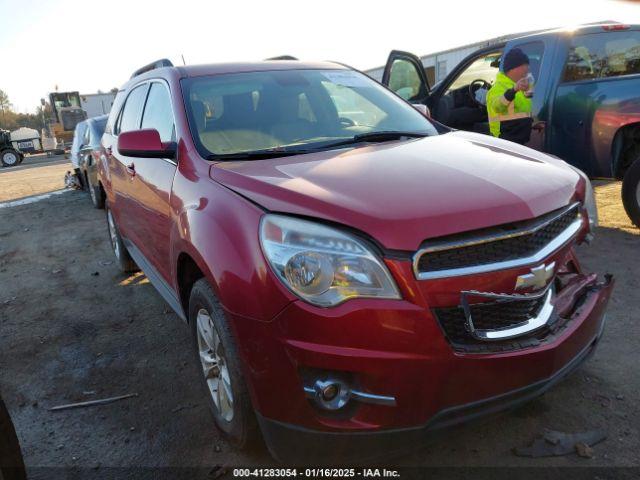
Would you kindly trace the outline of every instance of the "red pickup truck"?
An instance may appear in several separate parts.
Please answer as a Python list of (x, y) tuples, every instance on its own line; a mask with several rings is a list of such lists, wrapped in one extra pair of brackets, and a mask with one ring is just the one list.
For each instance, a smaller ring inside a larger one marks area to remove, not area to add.
[(105, 198), (109, 232), (116, 258), (125, 272), (140, 268), (192, 331), (195, 359), (216, 425), (237, 445), (244, 445), (259, 429), (276, 459), (301, 461), (364, 458), (418, 443), (428, 433), (507, 408), (541, 394), (581, 364), (593, 351), (603, 332), (605, 309), (614, 283), (582, 271), (573, 247), (593, 235), (597, 216), (590, 182), (584, 174), (564, 162), (531, 149), (479, 134), (452, 130), (434, 122), (365, 75), (337, 64), (281, 61), (176, 67), (162, 60), (137, 71), (117, 95), (103, 136), (99, 180)]

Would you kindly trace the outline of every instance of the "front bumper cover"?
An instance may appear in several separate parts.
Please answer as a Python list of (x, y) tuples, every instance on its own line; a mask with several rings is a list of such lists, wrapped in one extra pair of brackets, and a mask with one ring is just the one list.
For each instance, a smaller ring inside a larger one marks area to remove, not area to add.
[[(515, 407), (544, 393), (577, 368), (592, 354), (603, 332), (605, 308), (614, 285), (613, 279), (608, 276), (605, 282), (588, 287), (581, 303), (574, 310), (570, 324), (559, 331), (549, 343), (538, 347), (505, 354), (478, 355), (456, 354), (451, 359), (453, 366), (449, 372), (456, 372), (455, 377), (447, 377), (453, 382), (445, 386), (439, 378), (433, 377), (434, 386), (441, 385), (440, 391), (448, 400), (440, 403), (440, 408), (432, 409), (426, 420), (409, 427), (377, 427), (362, 421), (363, 428), (344, 428), (337, 422), (330, 428), (327, 422), (319, 422), (320, 428), (287, 421), (256, 412), (266, 444), (274, 457), (285, 462), (326, 462), (364, 460), (402, 452), (427, 440), (434, 433), (491, 414)], [(426, 392), (409, 397), (410, 404), (404, 391), (399, 408), (379, 407), (361, 408), (369, 414), (360, 418), (382, 418), (386, 415), (427, 412), (430, 408), (419, 402), (432, 400)], [(396, 376), (403, 382), (415, 381), (417, 373), (432, 363), (425, 363), (422, 367), (405, 370), (396, 369)], [(299, 366), (327, 358), (327, 351), (315, 356), (297, 356), (293, 349), (289, 353)], [(353, 356), (344, 363), (336, 362), (331, 366), (340, 370), (342, 366), (353, 365)], [(494, 393), (481, 396), (478, 385), (493, 389)], [(482, 377), (475, 387), (473, 377)], [(413, 383), (412, 388), (421, 389), (420, 384)], [(457, 403), (454, 398), (469, 398)], [(557, 308), (571, 309), (568, 304)], [(495, 385), (484, 383), (493, 379)], [(473, 389), (473, 395), (469, 395), (468, 389)], [(287, 404), (294, 409), (295, 402)], [(365, 365), (371, 365), (372, 357)], [(390, 364), (399, 365), (393, 359)], [(538, 368), (543, 363), (546, 369)], [(297, 414), (304, 414), (299, 408)], [(392, 382), (386, 384), (390, 389)]]
[(370, 432), (337, 432), (317, 431), (268, 419), (256, 413), (263, 436), (270, 452), (277, 460), (286, 463), (322, 462), (327, 463), (338, 461), (361, 461), (380, 459), (381, 455), (390, 456), (418, 447), (439, 431), (466, 423), (488, 415), (515, 408), (543, 394), (578, 368), (593, 354), (604, 330), (605, 322), (603, 317), (598, 335), (573, 359), (550, 377), (527, 386), (490, 398), (446, 409), (439, 412), (425, 425), (418, 427)]

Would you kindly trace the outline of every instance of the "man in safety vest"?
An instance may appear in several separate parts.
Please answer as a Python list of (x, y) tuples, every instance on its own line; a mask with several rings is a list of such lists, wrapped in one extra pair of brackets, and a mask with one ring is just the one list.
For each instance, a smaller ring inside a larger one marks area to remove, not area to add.
[(529, 70), (529, 58), (520, 48), (513, 48), (505, 56), (503, 61), (502, 70), (498, 72), (495, 82), (487, 94), (487, 109), (491, 135), (521, 144), (526, 144), (530, 138), (532, 122), (531, 111), (531, 98), (532, 93), (528, 78)]

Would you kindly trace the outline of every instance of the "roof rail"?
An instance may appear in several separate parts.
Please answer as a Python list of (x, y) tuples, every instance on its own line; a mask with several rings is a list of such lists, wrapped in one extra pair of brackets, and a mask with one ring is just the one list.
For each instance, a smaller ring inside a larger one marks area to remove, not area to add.
[(296, 61), (299, 59), (290, 55), (282, 55), (280, 56), (272, 57), (265, 59), (265, 61), (278, 60), (289, 60)]
[(146, 65), (138, 69), (132, 74), (131, 79), (137, 76), (152, 70), (165, 67), (174, 67), (173, 63), (167, 59), (161, 59)]

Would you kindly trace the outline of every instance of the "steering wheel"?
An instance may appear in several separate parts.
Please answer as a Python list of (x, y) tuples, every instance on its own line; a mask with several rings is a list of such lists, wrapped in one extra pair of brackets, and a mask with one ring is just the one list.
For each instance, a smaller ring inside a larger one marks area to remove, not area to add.
[(476, 79), (469, 84), (469, 95), (472, 100), (476, 105), (476, 106), (484, 108), (486, 105), (479, 102), (475, 96), (475, 92), (479, 89), (483, 88), (488, 91), (492, 86), (491, 84), (483, 79)]

